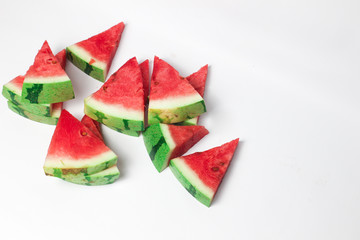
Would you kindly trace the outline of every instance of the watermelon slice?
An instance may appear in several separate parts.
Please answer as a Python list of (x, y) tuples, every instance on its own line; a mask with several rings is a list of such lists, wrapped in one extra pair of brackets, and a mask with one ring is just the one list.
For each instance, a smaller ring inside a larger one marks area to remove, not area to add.
[(119, 128), (107, 126), (108, 127), (111, 129), (116, 131), (130, 136), (139, 137), (140, 135), (140, 131), (128, 130), (126, 130)]
[(70, 46), (66, 48), (67, 52), (67, 56), (70, 61), (77, 67), (84, 72), (94, 78), (100, 81), (104, 82), (108, 73), (114, 56), (118, 47), (125, 24), (122, 22), (103, 32), (88, 39), (75, 44)]
[(235, 140), (203, 152), (199, 152), (189, 155), (177, 158), (171, 160), (169, 167), (180, 182), (187, 190), (191, 194), (200, 202), (209, 207), (231, 161), (236, 148), (238, 144), (239, 139), (235, 139)]
[[(61, 175), (61, 179), (72, 183), (86, 185), (91, 186), (108, 184), (112, 183), (120, 177), (120, 173), (116, 165), (114, 165), (100, 172), (88, 175), (89, 174), (83, 173), (73, 174)], [(103, 141), (103, 137), (102, 136), (100, 127), (100, 123), (92, 119), (85, 114), (81, 121), (82, 124), (89, 128), (97, 137)]]
[(39, 51), (35, 58), (34, 64), (30, 67), (25, 76), (23, 84), (22, 93), (22, 102), (29, 103), (52, 103), (63, 102), (74, 98), (73, 87), (71, 81), (61, 66), (59, 62), (55, 57), (52, 52), (46, 40), (42, 47)]
[(51, 140), (44, 166), (44, 170), (46, 174), (61, 178), (65, 175), (82, 173), (86, 175), (97, 173), (116, 164), (117, 160), (117, 156), (89, 129), (67, 111), (63, 110)]
[(168, 165), (170, 159), (178, 157), (182, 155), (186, 152), (206, 135), (209, 133), (205, 127), (201, 126), (179, 126), (163, 124), (159, 124), (150, 125), (147, 129), (143, 134), (144, 138), (145, 145), (151, 159), (156, 169), (160, 172), (164, 170)]
[(63, 103), (54, 103), (52, 108), (52, 112), (50, 116), (47, 116), (35, 114), (31, 112), (24, 108), (23, 107), (22, 105), (18, 105), (11, 101), (8, 101), (8, 108), (19, 115), (34, 121), (46, 124), (52, 125), (56, 125), (59, 119), (61, 112)]
[(90, 129), (99, 139), (103, 141), (103, 137), (102, 136), (100, 127), (100, 123), (92, 119), (86, 115), (84, 115), (81, 121), (81, 123)]
[[(204, 97), (205, 86), (207, 77), (208, 69), (208, 65), (205, 65), (196, 72), (185, 78), (188, 80), (188, 81), (201, 96)], [(199, 120), (199, 116), (194, 118), (186, 120), (183, 122), (182, 122), (178, 124), (185, 125), (197, 125)]]
[(142, 131), (144, 130), (144, 99), (142, 73), (135, 57), (126, 62), (122, 67), (107, 80), (99, 90), (84, 100), (85, 106), (85, 114), (109, 127), (121, 130)]
[[(53, 117), (57, 116), (57, 120), (60, 114), (52, 116), (53, 104), (37, 104), (25, 103), (21, 101), (21, 96), (23, 84), (25, 77), (20, 75), (4, 85), (3, 86), (2, 93), (5, 98), (12, 102), (11, 106), (13, 111), (15, 109), (12, 105), (21, 105), (20, 108), (32, 114), (38, 115), (46, 117)], [(65, 50), (61, 50), (55, 57), (63, 68), (65, 68), (66, 62), (65, 54)], [(46, 119), (47, 122), (47, 118)]]
[(187, 80), (181, 78), (178, 72), (172, 67), (164, 61), (155, 56), (154, 62), (154, 66), (151, 81), (151, 87), (149, 99), (148, 120), (149, 125), (154, 124), (159, 122), (164, 123), (175, 123), (184, 121), (184, 120), (193, 118), (205, 112), (206, 108), (203, 99), (200, 95), (191, 85)]
[(61, 175), (61, 179), (72, 183), (91, 186), (100, 185), (110, 184), (112, 183), (119, 178), (120, 174), (120, 173), (116, 165), (114, 165), (100, 172), (88, 175), (83, 173), (75, 174), (73, 174)]

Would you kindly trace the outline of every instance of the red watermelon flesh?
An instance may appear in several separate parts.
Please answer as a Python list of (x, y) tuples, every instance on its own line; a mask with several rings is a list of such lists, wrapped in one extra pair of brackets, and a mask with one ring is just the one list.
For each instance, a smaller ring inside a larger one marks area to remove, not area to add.
[(59, 62), (63, 70), (64, 69), (65, 71), (66, 63), (66, 51), (64, 48), (62, 51), (58, 52), (55, 56), (55, 57)]
[(150, 100), (154, 100), (163, 99), (170, 97), (184, 96), (191, 95), (196, 93), (195, 89), (185, 80), (181, 78), (178, 72), (170, 65), (163, 60), (155, 56), (154, 62), (154, 66), (151, 81)]
[(118, 69), (103, 85), (99, 90), (92, 95), (93, 98), (105, 104), (119, 104), (128, 109), (143, 111), (144, 107), (144, 101), (143, 80), (141, 71), (135, 57), (126, 62), (123, 66)]
[(26, 77), (45, 77), (50, 76), (52, 77), (57, 76), (61, 76), (66, 75), (65, 71), (64, 70), (61, 66), (59, 62), (55, 57), (52, 52), (49, 46), (47, 41), (45, 41), (42, 46), (35, 58), (34, 64), (30, 67), (26, 74)]
[(100, 128), (100, 123), (92, 119), (86, 115), (85, 114), (81, 120), (81, 123), (90, 129), (97, 137), (103, 141), (103, 139)]
[(143, 79), (144, 97), (144, 103), (147, 103), (148, 99), (149, 91), (149, 61), (148, 59), (144, 61), (138, 66), (140, 67)]
[(213, 148), (203, 152), (199, 152), (189, 155), (183, 157), (185, 162), (199, 177), (203, 182), (206, 185), (212, 189), (216, 192), (226, 172), (239, 141), (239, 138), (218, 147)]
[[(110, 66), (119, 44), (121, 37), (123, 31), (125, 26), (123, 22), (118, 24), (105, 31), (80, 42), (76, 44), (81, 47), (85, 50), (91, 54), (89, 55), (95, 56), (97, 60), (104, 62)], [(91, 65), (95, 62), (91, 62), (90, 65)]]
[(55, 130), (51, 140), (44, 166), (44, 170), (48, 174), (60, 177), (61, 175), (72, 174), (81, 172), (91, 174), (101, 171), (115, 164), (117, 160), (116, 155), (88, 128), (67, 111), (63, 110), (61, 114)]
[(208, 69), (208, 65), (206, 65), (204, 66), (196, 72), (185, 78), (188, 80), (188, 81), (202, 97), (204, 96), (205, 86), (207, 77)]
[(239, 141), (239, 138), (217, 147), (213, 148), (203, 152), (199, 152), (178, 158), (172, 159), (169, 164), (170, 168), (176, 177), (189, 193), (202, 203), (209, 207), (228, 168)]
[(175, 147), (169, 159), (175, 158), (180, 156), (187, 152), (188, 150), (198, 142), (206, 135), (210, 132), (204, 127), (202, 126), (184, 126), (168, 125), (168, 128), (172, 138), (175, 144)]

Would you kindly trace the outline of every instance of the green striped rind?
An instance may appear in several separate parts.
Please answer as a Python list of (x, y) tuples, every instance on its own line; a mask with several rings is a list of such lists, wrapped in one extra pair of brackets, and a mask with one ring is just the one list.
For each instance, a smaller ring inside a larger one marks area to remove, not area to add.
[(88, 175), (97, 173), (102, 171), (110, 167), (114, 166), (117, 162), (117, 156), (114, 156), (114, 157), (96, 164), (94, 165), (89, 165), (85, 167), (85, 166), (81, 168), (64, 168), (48, 167), (44, 166), (43, 168), (46, 175), (49, 175), (54, 176), (59, 178), (63, 178), (65, 175), (74, 174), (74, 172), (77, 174), (81, 174)]
[(170, 153), (170, 149), (162, 133), (161, 129), (160, 124), (156, 124), (148, 127), (143, 133), (143, 137), (146, 148), (149, 155), (156, 169), (160, 172), (166, 168)]
[(116, 165), (113, 166), (108, 168), (100, 172), (94, 174), (90, 174), (90, 175), (82, 173), (78, 174), (74, 174), (62, 175), (61, 179), (62, 179), (69, 182), (82, 185), (86, 185), (90, 186), (101, 185), (111, 184), (112, 183), (119, 178), (120, 174), (120, 173)]
[(196, 118), (189, 119), (182, 122), (176, 123), (173, 125), (184, 126), (192, 126), (197, 125), (199, 117), (194, 117)]
[(107, 74), (106, 70), (97, 67), (89, 64), (89, 62), (88, 62), (83, 59), (73, 50), (71, 50), (71, 46), (66, 48), (67, 58), (70, 61), (78, 68), (84, 72), (95, 79), (100, 80), (98, 81), (104, 82)]
[(157, 123), (168, 123), (166, 124), (182, 122), (188, 119), (190, 119), (198, 116), (207, 111), (206, 110), (204, 100), (187, 105), (175, 108), (167, 109), (151, 109), (151, 107), (148, 111), (148, 124), (151, 125)]
[(39, 83), (30, 83), (24, 81), (22, 91), (22, 96), (21, 102), (28, 103), (37, 103), (35, 104), (44, 103), (52, 103), (63, 102), (74, 98), (73, 86), (70, 80), (66, 81), (59, 82)]
[(2, 91), (2, 95), (11, 102), (16, 105), (21, 105), (22, 109), (23, 109), (34, 114), (49, 117), (51, 116), (52, 108), (52, 104), (35, 104), (25, 103), (21, 102), (21, 96), (11, 89), (10, 85), (6, 84), (3, 87)]
[(140, 135), (140, 131), (126, 130), (121, 129), (119, 128), (107, 126), (108, 127), (111, 129), (116, 131), (130, 136), (139, 137)]
[(101, 109), (96, 109), (92, 106), (88, 104), (87, 103), (87, 97), (84, 101), (84, 110), (85, 114), (89, 116), (91, 118), (111, 128), (117, 128), (115, 129), (126, 131), (124, 130), (139, 131), (143, 131), (144, 129), (144, 122), (142, 121), (130, 120), (117, 117), (110, 115), (101, 111)]
[(200, 202), (207, 206), (208, 207), (210, 207), (212, 201), (209, 197), (204, 194), (197, 188), (183, 175), (181, 171), (172, 160), (171, 160), (169, 164), (169, 167), (175, 176), (178, 180), (185, 188), (188, 192)]
[(60, 116), (61, 115), (51, 116), (51, 117), (39, 115), (32, 113), (28, 111), (21, 105), (8, 101), (8, 108), (19, 115), (34, 121), (46, 124), (52, 125), (56, 125)]

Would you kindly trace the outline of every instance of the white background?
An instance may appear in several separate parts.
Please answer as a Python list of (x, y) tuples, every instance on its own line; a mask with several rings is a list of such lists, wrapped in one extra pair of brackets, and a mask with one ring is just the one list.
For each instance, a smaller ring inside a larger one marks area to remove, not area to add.
[[(326, 1), (316, 0), (288, 1), (183, 1), (95, 1), (2, 1), (0, 9), (0, 47), (1, 85), (26, 71), (44, 40), (48, 40), (54, 52), (100, 32), (123, 20), (126, 25), (120, 45), (109, 73), (116, 70), (131, 57), (136, 56), (141, 61), (156, 55), (172, 64), (185, 77), (206, 64), (210, 65), (205, 95), (208, 112), (201, 117), (201, 124), (209, 128), (210, 134), (188, 152), (202, 151), (239, 137), (241, 141), (228, 172), (210, 208), (205, 207), (189, 195), (168, 169), (158, 175), (147, 154), (142, 139), (127, 136), (102, 127), (106, 143), (119, 155), (121, 178), (112, 185), (93, 187), (75, 185), (44, 175), (42, 168), (54, 127), (30, 121), (8, 110), (4, 97), (0, 102), (0, 163), (0, 239), (260, 239), (342, 239), (351, 240), (360, 239), (360, 111), (360, 46), (360, 1)], [(83, 99), (99, 88), (101, 83), (85, 75), (68, 62), (66, 70), (73, 82), (76, 99), (66, 102), (65, 107), (78, 118), (82, 117)]]

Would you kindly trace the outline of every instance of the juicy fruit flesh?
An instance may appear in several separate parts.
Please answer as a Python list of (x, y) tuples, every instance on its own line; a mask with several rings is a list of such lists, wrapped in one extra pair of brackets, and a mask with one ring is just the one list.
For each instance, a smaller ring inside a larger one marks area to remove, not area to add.
[(25, 81), (27, 81), (26, 78), (34, 77), (55, 76), (66, 76), (66, 74), (60, 64), (58, 60), (53, 54), (47, 42), (48, 41), (45, 41), (42, 47), (39, 51), (35, 58), (34, 64), (31, 66), (26, 74)]
[(84, 49), (97, 59), (100, 61), (108, 62), (112, 60), (114, 56), (120, 41), (122, 32), (123, 32), (125, 26), (123, 22), (118, 24), (105, 31), (87, 39), (76, 44)]
[(154, 63), (154, 67), (151, 82), (150, 101), (154, 100), (163, 99), (174, 97), (185, 96), (197, 94), (196, 90), (192, 87), (186, 79), (182, 79), (177, 71), (172, 67), (164, 61), (155, 56)]
[(61, 157), (65, 155), (68, 158), (73, 160), (90, 158), (110, 150), (100, 139), (79, 121), (75, 118), (69, 113), (65, 110), (63, 110), (57, 126), (54, 133), (48, 152), (48, 156), (56, 156)]
[(109, 104), (118, 104), (123, 106), (124, 108), (139, 111), (143, 111), (144, 107), (144, 97), (143, 82), (142, 73), (140, 68), (135, 57), (126, 62), (123, 66), (108, 79), (99, 90), (92, 95), (93, 98), (104, 103)]
[(204, 152), (200, 152), (196, 153), (183, 157), (184, 161), (199, 177), (203, 181), (205, 185), (216, 191), (222, 179), (226, 172), (238, 143), (239, 139), (237, 139), (218, 147), (213, 148)]

